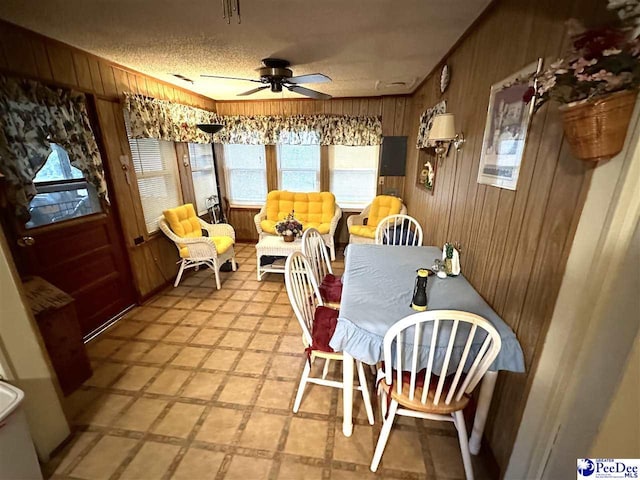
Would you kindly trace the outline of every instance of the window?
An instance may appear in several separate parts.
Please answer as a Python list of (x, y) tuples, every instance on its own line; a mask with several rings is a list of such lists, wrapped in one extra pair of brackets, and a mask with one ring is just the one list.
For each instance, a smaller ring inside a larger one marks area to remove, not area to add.
[(225, 172), (230, 203), (234, 205), (263, 205), (267, 195), (266, 167), (265, 146), (259, 145), (225, 144), (224, 148), (225, 156)]
[(369, 204), (376, 195), (379, 154), (379, 146), (347, 146), (335, 145), (329, 147), (330, 191), (335, 195), (337, 203), (342, 207), (361, 208)]
[(196, 206), (198, 216), (206, 213), (208, 206), (214, 204), (213, 197), (217, 197), (217, 183), (215, 174), (212, 144), (203, 144), (191, 143), (188, 146)]
[(286, 190), (296, 192), (307, 192), (320, 191), (320, 145), (288, 145), (280, 144), (278, 147), (278, 165), (279, 187), (282, 190)]
[(37, 193), (30, 203), (29, 211), (32, 217), (25, 227), (31, 228), (96, 213), (101, 211), (100, 203), (94, 186), (86, 181), (81, 171), (72, 165), (66, 151), (58, 144), (50, 143), (52, 150), (45, 163), (35, 176), (34, 183)]
[(177, 159), (174, 144), (170, 142), (153, 139), (129, 139), (133, 165), (137, 179), (144, 217), (148, 233), (152, 233), (158, 230), (157, 220), (162, 214), (164, 210), (178, 206), (182, 203), (179, 179), (177, 171)]

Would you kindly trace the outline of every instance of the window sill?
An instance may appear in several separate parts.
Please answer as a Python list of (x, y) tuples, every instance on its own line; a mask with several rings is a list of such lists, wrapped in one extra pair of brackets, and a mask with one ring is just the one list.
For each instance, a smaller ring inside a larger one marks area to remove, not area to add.
[(256, 206), (248, 205), (231, 205), (230, 208), (232, 210), (259, 210), (261, 209), (263, 205), (254, 205)]

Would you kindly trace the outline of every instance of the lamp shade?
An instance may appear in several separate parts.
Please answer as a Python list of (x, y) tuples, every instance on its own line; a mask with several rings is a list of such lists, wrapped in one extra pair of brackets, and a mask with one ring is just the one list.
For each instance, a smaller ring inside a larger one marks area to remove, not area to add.
[(197, 127), (201, 130), (207, 133), (214, 134), (220, 131), (224, 126), (220, 124), (197, 124)]
[(433, 123), (429, 133), (428, 141), (449, 141), (454, 139), (456, 135), (455, 126), (455, 119), (454, 114), (450, 113), (436, 115), (433, 119)]

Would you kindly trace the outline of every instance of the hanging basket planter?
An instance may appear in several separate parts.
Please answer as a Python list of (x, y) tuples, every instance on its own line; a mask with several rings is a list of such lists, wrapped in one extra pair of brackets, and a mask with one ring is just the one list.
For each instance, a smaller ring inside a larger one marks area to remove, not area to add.
[(626, 90), (592, 100), (567, 105), (560, 107), (563, 118), (565, 136), (571, 148), (573, 155), (580, 159), (590, 161), (596, 161), (609, 159), (618, 154), (623, 148), (629, 123), (634, 109), (637, 94), (637, 90)]

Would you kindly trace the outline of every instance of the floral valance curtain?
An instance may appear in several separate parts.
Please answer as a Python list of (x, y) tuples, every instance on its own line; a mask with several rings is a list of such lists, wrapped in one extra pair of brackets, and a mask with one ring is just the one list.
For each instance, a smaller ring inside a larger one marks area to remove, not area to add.
[(195, 143), (211, 143), (211, 135), (200, 130), (195, 126), (199, 124), (220, 123), (215, 113), (202, 109), (163, 100), (159, 100), (141, 95), (126, 93), (124, 106), (128, 115), (131, 138), (154, 138), (165, 141)]
[(84, 94), (64, 89), (51, 88), (35, 81), (11, 78), (0, 75), (0, 172), (6, 177), (8, 188), (8, 199), (15, 207), (18, 218), (27, 221), (29, 217), (29, 205), (36, 192), (33, 180), (51, 152), (50, 142), (56, 143), (65, 149), (73, 165), (82, 171), (87, 181), (94, 185), (100, 197), (107, 200), (107, 190), (101, 158), (89, 120), (86, 107), (86, 100)]
[(275, 116), (225, 116), (218, 118), (225, 128), (214, 136), (214, 140), (221, 143), (238, 144), (261, 144), (265, 145), (280, 144), (309, 144), (359, 146), (378, 145), (382, 142), (382, 125), (380, 117), (365, 117), (317, 114), (317, 115)]
[(224, 129), (213, 136), (213, 142), (231, 144), (309, 144), (363, 146), (380, 144), (382, 140), (382, 125), (380, 117), (367, 117), (332, 115), (264, 116), (219, 116), (214, 113), (202, 109), (132, 94), (125, 94), (125, 108), (128, 113), (132, 138), (152, 138), (180, 142), (211, 143), (212, 137), (196, 128), (197, 123), (216, 123), (224, 125)]

